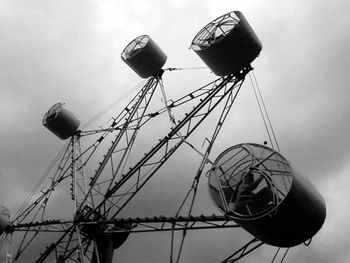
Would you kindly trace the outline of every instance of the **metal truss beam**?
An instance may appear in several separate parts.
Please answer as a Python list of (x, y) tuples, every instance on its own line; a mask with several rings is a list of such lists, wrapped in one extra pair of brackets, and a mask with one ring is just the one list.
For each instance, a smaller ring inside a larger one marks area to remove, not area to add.
[[(124, 232), (126, 231), (132, 233), (146, 232), (167, 231), (175, 229), (176, 230), (182, 230), (187, 223), (187, 229), (192, 230), (198, 229), (231, 228), (240, 227), (232, 221), (232, 218), (221, 215), (201, 215), (199, 216), (190, 216), (182, 217), (184, 216), (170, 217), (160, 216), (139, 218), (141, 217), (133, 218), (119, 218), (111, 220), (102, 221), (82, 222), (78, 223), (80, 227), (97, 225), (112, 226), (108, 232)], [(67, 232), (74, 223), (74, 221), (68, 221), (53, 220), (49, 221), (38, 222), (14, 225), (7, 232), (18, 231), (27, 231), (50, 232)], [(125, 224), (126, 225), (131, 224), (133, 229), (126, 229), (120, 226)], [(176, 228), (172, 228), (174, 224)]]
[[(106, 181), (100, 182), (100, 176), (109, 162), (113, 163), (112, 156), (117, 152), (122, 151), (125, 157), (130, 149), (137, 131), (147, 120), (146, 116), (152, 119), (155, 115), (146, 115), (146, 108), (151, 99), (158, 80), (154, 78), (143, 91), (142, 95), (135, 97), (131, 108), (127, 107), (122, 115), (127, 117), (125, 122), (116, 121), (112, 124), (111, 129), (107, 131), (97, 140), (96, 146), (102, 141), (107, 133), (118, 131), (116, 137), (92, 179), (85, 200), (81, 201), (76, 217), (67, 230), (50, 246), (41, 255), (37, 262), (43, 262), (51, 258), (54, 251), (57, 259), (66, 259), (71, 257), (80, 246), (77, 236), (77, 228), (84, 224), (91, 224), (91, 220), (100, 224), (107, 220), (114, 220), (119, 213), (170, 157), (220, 103), (226, 96), (232, 96), (232, 90), (239, 90), (247, 73), (253, 68), (249, 66), (236, 75), (231, 75), (220, 78), (204, 88), (192, 93), (176, 103), (171, 103), (168, 107), (175, 107), (183, 104), (197, 96), (201, 97), (199, 101), (190, 112), (172, 128), (170, 132), (166, 135), (127, 172), (117, 177), (118, 169), (114, 170), (113, 164), (111, 177)], [(143, 220), (134, 222), (135, 227), (129, 230), (134, 232), (169, 231), (191, 229), (238, 227), (226, 218), (221, 218), (221, 223), (214, 221), (196, 219), (188, 217), (184, 222), (180, 217), (175, 220), (167, 220), (160, 222)], [(95, 194), (103, 197), (102, 201), (98, 201), (91, 207), (85, 202), (89, 195), (94, 196)], [(119, 143), (128, 132), (132, 132), (127, 138), (127, 146), (120, 148)], [(87, 247), (87, 237), (82, 237), (82, 243)], [(40, 231), (42, 226), (37, 226), (36, 231)], [(100, 187), (100, 183), (105, 183), (104, 187)], [(121, 122), (125, 124), (120, 126)], [(98, 220), (95, 219), (98, 214)], [(46, 228), (50, 230), (47, 224)]]
[[(119, 213), (133, 197), (148, 181), (155, 173), (193, 132), (224, 98), (227, 95), (231, 93), (234, 88), (238, 89), (243, 83), (245, 76), (251, 70), (251, 66), (243, 70), (240, 74), (223, 77), (212, 84), (207, 90), (206, 97), (200, 100), (200, 102), (193, 108), (191, 112), (185, 114), (185, 116), (164, 138), (160, 139), (158, 144), (153, 147), (140, 161), (125, 174), (105, 193), (105, 199), (96, 207), (101, 207), (107, 203), (111, 210), (107, 218), (115, 218)], [(126, 182), (130, 183), (132, 177), (135, 183), (125, 192), (118, 191)]]
[(264, 244), (264, 243), (256, 238), (254, 238), (251, 240), (239, 249), (237, 250), (222, 262), (223, 263), (231, 263), (236, 262), (241, 259), (248, 254), (254, 250), (258, 248)]

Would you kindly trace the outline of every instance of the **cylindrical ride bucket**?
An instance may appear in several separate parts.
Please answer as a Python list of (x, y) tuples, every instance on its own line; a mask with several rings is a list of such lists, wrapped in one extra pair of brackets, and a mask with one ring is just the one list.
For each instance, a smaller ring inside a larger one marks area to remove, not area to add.
[(237, 11), (233, 11), (217, 18), (205, 26), (194, 38), (191, 44), (191, 47), (196, 53), (208, 66), (216, 75), (221, 76), (238, 73), (245, 67), (249, 66), (252, 61), (258, 56), (262, 48), (262, 44), (253, 30), (241, 12)]
[(66, 109), (62, 103), (58, 103), (53, 105), (45, 115), (42, 122), (45, 127), (61, 139), (64, 140), (74, 135), (78, 128), (80, 124), (80, 120), (71, 112)]
[(265, 243), (279, 247), (290, 247), (295, 246), (312, 238), (323, 225), (326, 214), (325, 201), (309, 181), (293, 171), (289, 163), (282, 155), (270, 148), (262, 145), (246, 143), (231, 147), (224, 151), (215, 161), (209, 175), (209, 193), (215, 205), (225, 214), (231, 217), (240, 226)]
[(166, 55), (152, 39), (147, 35), (141, 35), (130, 42), (127, 46), (123, 51), (121, 55), (122, 60), (142, 78), (146, 78), (157, 75), (164, 65), (167, 59)]

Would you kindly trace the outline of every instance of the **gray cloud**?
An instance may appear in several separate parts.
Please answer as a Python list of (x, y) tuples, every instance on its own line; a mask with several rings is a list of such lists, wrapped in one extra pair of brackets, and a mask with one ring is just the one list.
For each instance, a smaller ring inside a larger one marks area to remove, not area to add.
[[(349, 80), (348, 67), (350, 63), (348, 53), (349, 42), (348, 17), (349, 4), (345, 1), (298, 1), (291, 3), (276, 1), (268, 3), (239, 1), (233, 5), (231, 1), (215, 2), (157, 1), (151, 4), (144, 1), (131, 1), (127, 3), (106, 1), (30, 1), (3, 1), (0, 13), (0, 80), (1, 89), (0, 104), (1, 130), (0, 176), (2, 180), (0, 193), (1, 203), (15, 210), (40, 177), (63, 144), (41, 126), (41, 117), (54, 102), (63, 101), (85, 121), (89, 119), (140, 82), (135, 74), (119, 60), (120, 52), (131, 39), (141, 34), (150, 34), (169, 56), (166, 66), (185, 67), (204, 65), (188, 48), (195, 33), (209, 21), (226, 12), (239, 9), (245, 14), (263, 43), (263, 51), (253, 64), (260, 85), (283, 153), (292, 163), (295, 168), (308, 176), (325, 197), (328, 205), (328, 217), (324, 227), (309, 247), (292, 248), (285, 262), (348, 262), (348, 252), (349, 238), (343, 233), (348, 227), (346, 211), (349, 181), (346, 177), (349, 170), (347, 163), (349, 156), (349, 99), (347, 84)], [(185, 148), (161, 174), (150, 182), (130, 209), (130, 214), (172, 213), (173, 206), (177, 205), (186, 188), (184, 181), (190, 181), (197, 167), (199, 158)], [(245, 141), (262, 142), (266, 137), (248, 79), (213, 151), (213, 158), (228, 146)], [(204, 232), (190, 234), (183, 260), (187, 262), (209, 262), (223, 258), (249, 238), (243, 231), (233, 231)], [(160, 262), (168, 260), (170, 242), (169, 235), (156, 234), (131, 237), (115, 256), (122, 262), (131, 262), (131, 253), (134, 260)], [(214, 76), (207, 71), (187, 72), (165, 73), (164, 80), (169, 96), (178, 96), (205, 83)], [(271, 259), (274, 249), (265, 246), (250, 256), (246, 262), (255, 262), (263, 258)], [(198, 211), (217, 212), (206, 196), (204, 181)], [(179, 176), (178, 163), (186, 163)], [(158, 255), (152, 255), (151, 251), (159, 251)], [(328, 240), (334, 240), (331, 246)]]

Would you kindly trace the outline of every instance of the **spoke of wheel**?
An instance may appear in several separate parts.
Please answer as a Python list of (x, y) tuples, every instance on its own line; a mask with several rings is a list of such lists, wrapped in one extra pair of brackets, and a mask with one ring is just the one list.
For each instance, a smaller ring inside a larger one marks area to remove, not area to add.
[[(183, 143), (183, 139), (186, 139), (202, 122), (231, 91), (239, 86), (243, 83), (245, 74), (251, 70), (249, 66), (241, 75), (235, 76), (229, 76), (213, 84), (213, 87), (209, 88), (207, 96), (195, 107), (194, 107), (190, 113), (186, 114), (185, 118), (176, 125), (168, 135), (161, 139), (157, 145), (153, 147), (151, 151), (144, 156), (135, 166), (130, 168), (129, 172), (124, 175), (112, 188), (107, 191), (105, 198), (97, 207), (101, 207), (108, 199), (113, 197), (117, 190), (123, 186), (131, 177), (135, 178), (144, 178), (144, 180), (138, 184), (134, 192), (120, 205), (120, 209), (117, 210), (109, 217), (114, 218), (122, 210), (133, 197), (147, 182), (153, 175), (168, 159), (179, 147)], [(159, 159), (154, 160), (154, 154), (165, 151), (164, 155)], [(176, 136), (181, 129), (186, 133), (180, 138)], [(147, 177), (143, 177), (145, 168)]]
[(289, 250), (289, 248), (287, 248), (280, 262), (281, 263), (283, 262)]
[[(42, 211), (40, 220), (43, 220), (48, 199), (56, 186), (69, 176), (73, 176), (73, 194), (76, 204), (76, 210), (79, 214), (67, 228), (61, 225), (62, 229), (57, 229), (65, 232), (49, 246), (36, 262), (45, 262), (52, 257), (52, 252), (56, 253), (56, 260), (79, 259), (83, 262), (90, 243), (85, 236), (81, 236), (79, 229), (82, 224), (96, 223), (109, 224), (102, 221), (115, 218), (118, 214), (155, 173), (202, 122), (222, 101), (226, 99), (226, 103), (205, 153), (202, 156), (202, 161), (189, 192), (185, 199), (190, 198), (190, 202), (187, 219), (182, 222), (180, 217), (177, 222), (171, 221), (171, 226), (163, 219), (154, 223), (161, 223), (160, 228), (150, 226), (149, 231), (171, 231), (171, 244), (170, 261), (174, 262), (174, 247), (175, 231), (182, 230), (182, 237), (176, 261), (178, 263), (184, 247), (184, 241), (188, 230), (230, 227), (237, 227), (232, 224), (228, 226), (225, 225), (229, 219), (222, 217), (222, 224), (211, 223), (204, 217), (198, 220), (191, 216), (195, 202), (199, 180), (206, 164), (208, 163), (210, 151), (226, 117), (243, 83), (245, 75), (252, 69), (248, 66), (243, 73), (236, 76), (227, 76), (217, 81), (204, 92), (205, 96), (178, 124), (174, 125), (172, 130), (148, 153), (117, 181), (117, 175), (124, 167), (125, 160), (129, 157), (129, 153), (137, 132), (140, 127), (142, 116), (146, 116), (146, 110), (140, 106), (143, 99), (138, 101), (133, 101), (134, 108), (125, 110), (130, 118), (124, 123), (128, 125), (135, 120), (135, 125), (126, 127), (117, 136), (102, 163), (93, 177), (88, 192), (84, 188), (84, 181), (80, 185), (78, 181), (80, 174), (76, 173), (86, 165), (79, 158), (82, 154), (78, 142), (73, 140), (80, 138), (73, 138), (71, 155), (63, 160), (52, 180), (52, 184), (49, 189), (40, 200), (41, 206), (36, 212)], [(52, 227), (43, 227), (45, 224), (35, 226), (31, 222), (22, 242), (25, 249), (40, 231), (55, 231)], [(96, 206), (86, 211), (84, 205), (89, 197), (94, 197), (93, 193), (104, 199), (96, 202)], [(108, 179), (99, 176), (110, 161), (112, 173)], [(114, 162), (112, 155), (123, 150), (124, 154), (120, 163)], [(30, 227), (35, 234), (28, 242), (24, 243)], [(119, 140), (126, 136), (127, 147), (120, 148)], [(22, 220), (32, 212), (32, 207), (20, 216)], [(144, 95), (150, 102), (153, 92), (145, 91)], [(116, 190), (128, 188), (130, 181), (133, 188), (124, 193)], [(120, 204), (109, 204), (120, 197), (124, 198)], [(171, 105), (166, 104), (169, 116), (172, 120), (170, 109)], [(148, 83), (153, 89), (158, 84), (152, 82)], [(97, 261), (99, 261), (96, 243), (95, 248), (97, 255)], [(147, 220), (143, 222), (138, 222), (141, 227)], [(71, 164), (66, 164), (70, 158)], [(79, 255), (74, 254), (78, 249)], [(100, 215), (97, 220), (95, 215)], [(159, 159), (159, 153), (163, 154)], [(107, 185), (107, 191), (103, 187)], [(131, 177), (136, 180), (132, 182)], [(34, 208), (39, 204), (35, 203)], [(203, 225), (196, 224), (202, 222)], [(233, 97), (234, 89), (236, 92)], [(186, 102), (187, 98), (181, 103)], [(69, 171), (73, 172), (67, 175)]]
[[(205, 166), (208, 162), (208, 159), (213, 145), (218, 135), (227, 116), (240, 90), (241, 84), (233, 96), (233, 89), (231, 91), (227, 98), (224, 108), (218, 121), (214, 132), (204, 155), (203, 156), (201, 163), (198, 169), (191, 188), (187, 194), (178, 211), (176, 215), (178, 215), (184, 204), (185, 204), (186, 200), (190, 195), (191, 191), (193, 191), (193, 195), (191, 201), (188, 213), (189, 217), (191, 215), (194, 204), (201, 175), (203, 171)], [(178, 263), (180, 259), (181, 254), (185, 239), (186, 235), (186, 228), (185, 229), (181, 239), (180, 248), (176, 263)], [(187, 222), (186, 226), (187, 228)]]
[[(112, 158), (113, 154), (115, 153), (120, 141), (126, 136), (130, 129), (131, 131), (131, 135), (130, 139), (127, 139), (127, 143), (128, 147), (121, 149), (123, 153), (121, 161), (116, 165), (116, 169), (111, 175), (109, 179), (104, 183), (108, 183), (107, 189), (111, 188), (111, 186), (117, 177), (120, 172), (123, 163), (125, 163), (129, 152), (137, 133), (139, 127), (146, 110), (153, 96), (154, 91), (158, 85), (158, 81), (154, 78), (150, 78), (141, 91), (139, 95), (135, 97), (132, 101), (125, 109), (123, 115), (123, 120), (126, 119), (123, 126), (116, 136), (110, 147), (103, 160), (100, 164), (97, 170), (90, 183), (90, 187), (88, 191), (88, 195), (93, 195), (92, 191), (99, 192), (98, 188), (99, 186), (98, 180), (104, 169), (109, 162)], [(87, 196), (86, 196), (79, 208), (79, 210), (83, 210), (83, 204), (86, 200)], [(136, 120), (136, 127), (132, 128), (131, 127), (132, 122)], [(144, 103), (145, 105), (141, 104)]]
[[(264, 243), (260, 241), (256, 238), (254, 238), (242, 247), (236, 251), (224, 260), (222, 263), (231, 263), (236, 262), (254, 250), (258, 248), (264, 244)], [(249, 247), (255, 243), (259, 243), (250, 248)]]
[(280, 248), (278, 248), (271, 262), (272, 263), (273, 263), (277, 256), (280, 250)]
[(28, 247), (37, 235), (38, 233), (38, 231), (34, 232), (34, 233), (29, 239), (26, 243), (25, 243), (27, 235), (31, 233), (27, 231), (26, 231), (23, 238), (22, 239), (16, 254), (14, 259), (17, 260), (25, 249)]
[(36, 262), (36, 263), (40, 263), (44, 262), (44, 260), (55, 250), (57, 253), (57, 247), (61, 244), (65, 237), (71, 233), (75, 229), (76, 225), (73, 224), (56, 242), (51, 244), (41, 255)]

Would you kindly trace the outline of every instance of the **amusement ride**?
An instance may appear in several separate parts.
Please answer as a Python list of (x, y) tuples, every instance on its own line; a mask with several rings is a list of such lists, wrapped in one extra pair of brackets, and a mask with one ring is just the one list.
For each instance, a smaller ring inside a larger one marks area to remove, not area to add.
[[(262, 50), (262, 44), (242, 13), (237, 10), (223, 15), (209, 23), (194, 37), (190, 47), (218, 78), (199, 88), (190, 90), (187, 94), (176, 99), (167, 99), (162, 76), (177, 68), (163, 68), (167, 59), (166, 55), (149, 35), (141, 35), (130, 42), (121, 54), (121, 59), (134, 71), (145, 80), (125, 107), (111, 119), (107, 126), (89, 130), (62, 102), (52, 106), (44, 116), (42, 125), (66, 143), (63, 149), (47, 170), (17, 213), (12, 216), (5, 206), (0, 207), (1, 259), (5, 263), (28, 262), (29, 257), (38, 262), (55, 262), (106, 263), (119, 262), (117, 250), (121, 247), (128, 246), (128, 240), (132, 235), (166, 232), (169, 240), (168, 256), (163, 262), (180, 263), (186, 246), (189, 232), (222, 230), (234, 232), (238, 229), (248, 232), (251, 238), (242, 242), (240, 246), (232, 248), (231, 254), (223, 255), (219, 262), (237, 262), (263, 245), (276, 247), (277, 251), (272, 260), (273, 262), (281, 248), (285, 250), (281, 263), (289, 248), (302, 244), (308, 244), (322, 226), (326, 215), (325, 201), (308, 180), (296, 172), (288, 161), (281, 153), (259, 89), (255, 90), (268, 134), (268, 140), (262, 144), (246, 143), (230, 146), (215, 158), (212, 157), (212, 149), (246, 78), (250, 78), (253, 85), (255, 78), (251, 64)], [(170, 215), (156, 214), (149, 216), (135, 215), (135, 211), (129, 215), (130, 206), (157, 174), (166, 177), (165, 165), (182, 148), (193, 151), (200, 159), (198, 167), (191, 177), (190, 183), (178, 207), (174, 207)], [(198, 193), (203, 181), (217, 212), (213, 214), (197, 213)], [(200, 148), (191, 141), (191, 137), (210, 115), (211, 132), (206, 134), (204, 146)], [(142, 130), (159, 128), (160, 136), (152, 147), (146, 148)], [(59, 210), (51, 205), (52, 200), (57, 198), (64, 204), (68, 193), (71, 201), (67, 207), (71, 210), (68, 217), (62, 218)], [(154, 93), (159, 90), (164, 104), (158, 108), (153, 107)], [(169, 128), (163, 129), (165, 118)]]

